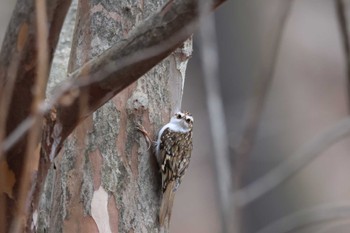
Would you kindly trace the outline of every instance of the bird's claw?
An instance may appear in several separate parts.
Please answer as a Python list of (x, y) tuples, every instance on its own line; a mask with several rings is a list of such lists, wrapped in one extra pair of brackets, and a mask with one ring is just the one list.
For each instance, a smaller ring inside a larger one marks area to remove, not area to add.
[(151, 147), (152, 145), (152, 141), (154, 143), (151, 139), (150, 135), (149, 134), (141, 124), (137, 123), (137, 127), (136, 125), (137, 130), (141, 132), (144, 136), (146, 140), (147, 145), (147, 149), (148, 151)]

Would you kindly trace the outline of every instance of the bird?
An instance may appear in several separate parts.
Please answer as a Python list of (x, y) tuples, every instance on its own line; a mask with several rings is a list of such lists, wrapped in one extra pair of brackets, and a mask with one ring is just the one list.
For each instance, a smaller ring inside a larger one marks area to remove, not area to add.
[(192, 133), (194, 120), (192, 115), (188, 112), (176, 112), (171, 118), (169, 122), (162, 127), (158, 134), (155, 152), (160, 169), (162, 180), (162, 198), (159, 213), (159, 222), (161, 227), (165, 226), (166, 219), (169, 227), (170, 221), (175, 194), (190, 163), (191, 155), (193, 147), (193, 131)]

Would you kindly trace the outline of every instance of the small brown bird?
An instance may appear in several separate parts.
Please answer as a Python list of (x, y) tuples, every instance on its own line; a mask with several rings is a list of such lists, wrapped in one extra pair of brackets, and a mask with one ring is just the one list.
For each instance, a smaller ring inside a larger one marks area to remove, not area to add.
[(160, 226), (164, 226), (166, 219), (170, 223), (171, 214), (175, 193), (180, 184), (185, 172), (189, 165), (193, 146), (192, 141), (193, 118), (191, 114), (187, 112), (183, 113), (178, 111), (171, 119), (169, 123), (162, 127), (158, 135), (158, 138), (156, 144), (156, 156), (161, 169), (162, 179), (162, 187), (163, 195), (159, 215)]

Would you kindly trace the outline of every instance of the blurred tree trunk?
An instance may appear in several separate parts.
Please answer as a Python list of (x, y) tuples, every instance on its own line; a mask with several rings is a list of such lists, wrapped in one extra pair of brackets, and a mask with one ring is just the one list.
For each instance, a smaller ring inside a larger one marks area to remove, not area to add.
[[(39, 138), (33, 136), (33, 140), (38, 142), (31, 145), (28, 132), (18, 139), (12, 147), (4, 153), (3, 151), (4, 147), (3, 140), (9, 137), (17, 127), (30, 116), (35, 115), (38, 107), (34, 101), (45, 86), (46, 85), (39, 86), (37, 82), (37, 75), (39, 67), (37, 43), (39, 39), (37, 24), (39, 16), (36, 14), (39, 1), (27, 0), (18, 0), (14, 10), (1, 48), (0, 57), (0, 175), (0, 232), (5, 232), (11, 227), (14, 232), (19, 231), (24, 227), (26, 220), (26, 214), (24, 210), (29, 206), (26, 194), (33, 191), (32, 185), (37, 177), (37, 171), (40, 155)], [(46, 17), (43, 28), (46, 29), (47, 57), (46, 61), (49, 68), (50, 66), (65, 16), (71, 2), (71, 0), (47, 0), (46, 12), (42, 12)], [(34, 146), (34, 150), (27, 149)], [(40, 124), (36, 127), (40, 128)]]
[[(186, 65), (192, 51), (192, 40), (188, 39), (183, 45), (145, 75), (120, 93), (83, 122), (69, 137), (49, 173), (40, 202), (38, 227), (37, 232), (162, 232), (158, 225), (158, 213), (161, 195), (160, 182), (160, 176), (156, 162), (151, 150), (147, 151), (147, 146), (143, 136), (136, 128), (137, 124), (142, 124), (150, 133), (154, 139), (161, 126), (169, 120), (169, 116), (175, 111), (180, 109)], [(78, 5), (77, 18), (70, 57), (68, 72), (72, 72), (89, 60), (97, 56), (117, 42), (124, 39), (132, 29), (147, 17), (157, 11), (164, 1), (148, 0), (150, 1), (94, 0), (81, 0)], [(80, 93), (81, 103), (84, 103), (88, 97), (85, 93)], [(85, 106), (81, 104), (80, 109), (83, 115)]]

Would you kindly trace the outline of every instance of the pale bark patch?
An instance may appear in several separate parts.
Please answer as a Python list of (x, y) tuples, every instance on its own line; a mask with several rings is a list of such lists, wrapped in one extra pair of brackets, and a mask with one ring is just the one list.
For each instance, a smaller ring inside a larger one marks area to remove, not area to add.
[(39, 211), (35, 210), (32, 215), (32, 223), (31, 227), (32, 231), (36, 231), (38, 224), (37, 225), (38, 221), (38, 212)]
[(110, 233), (112, 232), (111, 229), (109, 218), (108, 207), (107, 209), (108, 203), (108, 193), (104, 190), (102, 186), (100, 186), (98, 190), (94, 192), (91, 204), (91, 214), (99, 230), (99, 232)]

